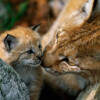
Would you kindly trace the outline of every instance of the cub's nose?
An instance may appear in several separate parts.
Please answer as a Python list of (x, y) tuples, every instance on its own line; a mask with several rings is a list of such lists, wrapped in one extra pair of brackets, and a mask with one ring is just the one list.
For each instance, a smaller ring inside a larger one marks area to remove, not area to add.
[(42, 60), (43, 56), (44, 55), (39, 55), (36, 57), (40, 60)]

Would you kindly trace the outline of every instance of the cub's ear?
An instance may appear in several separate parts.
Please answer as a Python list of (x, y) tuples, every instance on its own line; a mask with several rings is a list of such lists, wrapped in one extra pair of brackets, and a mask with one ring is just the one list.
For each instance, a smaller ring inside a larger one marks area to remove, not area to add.
[(17, 38), (9, 34), (8, 33), (4, 40), (4, 43), (7, 50), (10, 51), (15, 47), (18, 41)]
[(31, 27), (32, 30), (37, 32), (39, 30), (40, 26), (40, 24), (36, 25)]

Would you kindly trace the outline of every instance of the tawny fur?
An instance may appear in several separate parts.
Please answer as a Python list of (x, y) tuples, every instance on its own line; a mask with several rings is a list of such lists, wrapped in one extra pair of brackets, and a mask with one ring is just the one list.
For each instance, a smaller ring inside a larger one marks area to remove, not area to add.
[[(71, 23), (69, 24), (73, 26), (75, 25), (76, 26), (77, 25), (75, 21), (77, 21), (74, 19), (78, 17), (76, 15), (73, 19), (72, 21), (72, 18), (74, 14), (75, 12), (76, 14), (76, 11), (80, 9), (83, 4), (87, 1), (89, 0), (67, 0), (66, 4), (64, 5), (63, 9), (57, 19), (54, 23), (50, 29), (47, 33), (47, 34), (43, 36), (42, 41), (42, 48), (44, 51), (45, 46), (49, 44), (49, 43), (52, 39), (56, 33), (56, 31), (59, 27), (61, 25), (66, 22), (66, 24), (67, 24)], [(67, 26), (69, 26), (68, 24)]]
[[(38, 60), (38, 56), (41, 56), (41, 51), (39, 47), (40, 43), (40, 38), (37, 32), (31, 30), (33, 29), (30, 28), (18, 27), (16, 28), (5, 32), (0, 35), (0, 58), (2, 59), (9, 64), (18, 72), (20, 76), (27, 86), (29, 90), (30, 95), (30, 99), (33, 100), (38, 100), (42, 84), (42, 70), (40, 64), (40, 62), (37, 66), (34, 61), (34, 60), (36, 61)], [(10, 51), (8, 51), (5, 45), (4, 40), (7, 35), (8, 34), (15, 37), (18, 41), (18, 44), (16, 41), (16, 46)], [(35, 51), (34, 53), (28, 54), (27, 51), (31, 49), (34, 49)]]
[[(49, 42), (46, 46), (44, 53), (43, 63), (46, 68), (47, 71), (52, 73), (58, 75), (59, 79), (60, 79), (61, 75), (60, 77), (59, 74), (62, 75), (61, 82), (62, 80), (64, 81), (65, 79), (66, 86), (67, 87), (74, 91), (75, 90), (76, 92), (80, 90), (82, 90), (86, 87), (97, 83), (100, 82), (100, 78), (99, 80), (100, 74), (100, 46), (99, 48), (100, 42), (100, 16), (99, 12), (97, 13), (91, 14), (93, 5), (92, 5), (94, 1), (92, 1), (88, 0), (90, 1), (89, 9), (86, 8), (87, 12), (87, 16), (82, 15), (81, 9), (80, 9), (79, 8), (83, 5), (75, 7), (76, 8), (77, 8), (80, 10), (73, 11), (75, 9), (68, 10), (71, 11), (69, 15), (71, 15), (72, 13), (72, 17), (66, 18), (66, 14), (65, 13), (64, 18), (60, 16), (60, 17), (63, 20), (61, 26), (60, 23), (58, 28), (53, 31), (51, 40)], [(62, 87), (64, 87), (63, 83), (62, 82)], [(71, 6), (73, 7), (71, 3), (70, 7)], [(98, 10), (94, 10), (95, 12)], [(75, 15), (73, 15), (74, 12)], [(90, 14), (91, 15), (91, 19), (90, 16)], [(58, 24), (60, 22), (59, 20)]]

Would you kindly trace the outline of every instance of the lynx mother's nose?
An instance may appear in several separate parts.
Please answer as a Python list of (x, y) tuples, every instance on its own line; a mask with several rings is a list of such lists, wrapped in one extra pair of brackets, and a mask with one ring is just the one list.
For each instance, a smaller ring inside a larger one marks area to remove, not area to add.
[(55, 57), (51, 54), (49, 53), (45, 53), (44, 52), (43, 57), (42, 63), (43, 67), (48, 67), (48, 68), (52, 66), (55, 61)]

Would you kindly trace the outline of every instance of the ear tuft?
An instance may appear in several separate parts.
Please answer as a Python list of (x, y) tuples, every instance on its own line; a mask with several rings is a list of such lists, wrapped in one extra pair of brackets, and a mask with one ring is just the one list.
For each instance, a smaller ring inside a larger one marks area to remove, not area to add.
[(4, 43), (7, 50), (10, 51), (15, 47), (18, 41), (17, 38), (9, 34), (8, 33), (4, 40)]
[(40, 26), (40, 24), (36, 25), (31, 27), (32, 30), (37, 32), (39, 30)]

